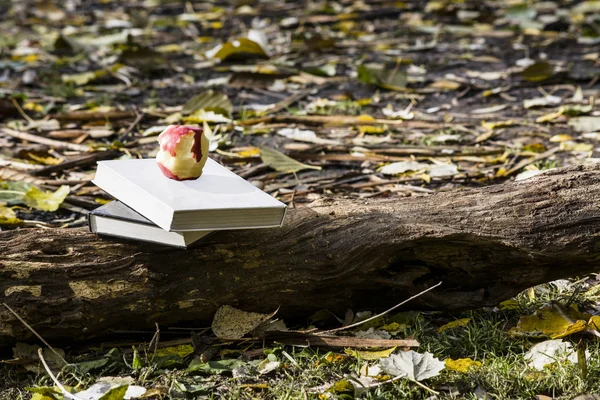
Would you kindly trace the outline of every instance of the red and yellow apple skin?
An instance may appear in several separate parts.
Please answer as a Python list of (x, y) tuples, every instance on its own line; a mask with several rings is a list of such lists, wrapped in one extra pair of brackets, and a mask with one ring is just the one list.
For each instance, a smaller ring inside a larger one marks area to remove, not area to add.
[(196, 179), (201, 176), (203, 167), (206, 163), (208, 156), (209, 140), (203, 133), (203, 129), (198, 127), (171, 125), (164, 130), (158, 137), (158, 141), (160, 145), (160, 149), (156, 157), (158, 165), (162, 173), (168, 178), (176, 180), (187, 180)]

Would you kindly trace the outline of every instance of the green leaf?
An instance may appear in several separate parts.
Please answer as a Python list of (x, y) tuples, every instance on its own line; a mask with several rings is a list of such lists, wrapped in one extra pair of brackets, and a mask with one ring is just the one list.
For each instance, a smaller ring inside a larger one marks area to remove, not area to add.
[(305, 169), (310, 169), (321, 170), (321, 166), (313, 166), (301, 163), (289, 157), (278, 151), (271, 148), (266, 147), (262, 147), (260, 156), (262, 161), (269, 166), (277, 171), (284, 172), (296, 172)]
[(33, 185), (26, 193), (23, 199), (24, 203), (30, 207), (40, 210), (47, 211), (56, 211), (70, 192), (70, 188), (63, 184), (56, 192), (46, 191), (42, 191)]
[(101, 397), (97, 400), (123, 400), (127, 391), (128, 387), (128, 385), (123, 385), (125, 386), (121, 386), (111, 389), (107, 392)]
[(107, 358), (102, 358), (97, 360), (85, 361), (74, 364), (78, 371), (83, 374), (87, 373), (92, 370), (98, 369), (104, 367), (110, 360)]
[(521, 76), (526, 80), (530, 82), (536, 82), (543, 81), (551, 77), (554, 73), (554, 67), (547, 62), (537, 62), (531, 65), (521, 72)]
[(124, 50), (121, 54), (119, 61), (124, 64), (137, 68), (143, 71), (153, 71), (165, 68), (168, 66), (168, 60), (163, 54), (145, 46), (134, 46)]
[(0, 202), (10, 205), (22, 203), (25, 195), (28, 190), (34, 186), (30, 184), (23, 182), (0, 182)]
[(59, 395), (49, 395), (42, 394), (38, 393), (34, 393), (30, 399), (31, 400), (63, 400), (63, 396)]
[(199, 110), (212, 111), (228, 116), (230, 116), (233, 110), (232, 104), (227, 95), (221, 92), (212, 90), (207, 90), (189, 99), (183, 107), (182, 114), (186, 115), (191, 114)]
[(402, 91), (406, 87), (407, 81), (407, 75), (405, 71), (401, 71), (395, 68), (391, 70), (386, 70), (367, 67), (367, 66), (363, 64), (357, 68), (358, 79), (362, 82), (378, 86), (385, 89)]
[(240, 360), (236, 359), (230, 359), (214, 361), (210, 361), (206, 363), (203, 362), (198, 359), (194, 359), (190, 364), (186, 372), (204, 372), (212, 374), (220, 374), (226, 372), (231, 372), (235, 368), (239, 366), (244, 364), (244, 362)]
[(143, 364), (139, 353), (137, 349), (134, 346), (133, 348), (133, 356), (132, 367), (134, 370), (138, 370), (142, 368)]
[(62, 392), (58, 388), (46, 386), (42, 387), (30, 387), (26, 388), (27, 391), (33, 393), (31, 400), (63, 400)]

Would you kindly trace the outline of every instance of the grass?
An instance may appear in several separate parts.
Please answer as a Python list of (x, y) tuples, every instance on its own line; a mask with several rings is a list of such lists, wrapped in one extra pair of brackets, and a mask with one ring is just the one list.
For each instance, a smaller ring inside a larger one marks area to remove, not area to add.
[[(539, 372), (529, 368), (523, 354), (536, 342), (508, 334), (509, 329), (515, 326), (521, 316), (530, 314), (549, 302), (577, 304), (581, 309), (597, 302), (597, 296), (585, 279), (573, 283), (551, 284), (539, 286), (516, 297), (510, 310), (491, 308), (455, 313), (404, 313), (388, 316), (374, 325), (393, 322), (404, 324), (405, 330), (397, 334), (397, 338), (413, 336), (421, 343), (419, 352), (430, 352), (441, 360), (448, 358), (470, 358), (482, 363), (481, 367), (471, 369), (466, 373), (445, 370), (422, 383), (440, 392), (438, 399), (475, 399), (482, 396), (492, 399), (529, 399), (542, 394), (558, 399), (570, 399), (581, 394), (600, 393), (600, 346), (592, 336), (574, 336), (566, 339), (576, 347), (578, 340), (583, 340), (590, 354), (585, 378), (578, 364), (556, 363)], [(136, 384), (153, 389), (165, 398), (212, 399), (354, 399), (354, 390), (344, 381), (349, 375), (358, 376), (366, 363), (373, 365), (377, 361), (364, 361), (347, 355), (342, 351), (331, 352), (320, 349), (274, 345), (263, 349), (263, 354), (252, 360), (245, 359), (243, 353), (253, 347), (240, 345), (221, 347), (221, 358), (230, 360), (243, 359), (242, 368), (217, 371), (213, 367), (200, 371), (187, 370), (191, 359), (172, 355), (154, 357), (152, 353), (132, 353), (130, 349), (115, 349), (107, 353), (68, 354), (67, 358), (77, 366), (90, 365), (97, 359), (104, 360), (101, 366), (85, 373), (81, 368), (66, 367), (57, 375), (62, 384), (83, 388), (93, 384), (100, 376), (130, 376)], [(1, 365), (0, 371), (3, 380), (0, 386), (0, 400), (28, 399), (31, 395), (23, 389), (29, 386), (51, 386), (52, 382), (42, 370), (37, 374), (24, 372), (15, 366)], [(361, 395), (365, 399), (428, 399), (432, 394), (410, 381), (401, 379), (372, 389)], [(266, 374), (259, 374), (259, 363), (265, 359), (281, 363), (278, 368)], [(460, 318), (470, 318), (469, 324), (437, 332), (440, 326)]]

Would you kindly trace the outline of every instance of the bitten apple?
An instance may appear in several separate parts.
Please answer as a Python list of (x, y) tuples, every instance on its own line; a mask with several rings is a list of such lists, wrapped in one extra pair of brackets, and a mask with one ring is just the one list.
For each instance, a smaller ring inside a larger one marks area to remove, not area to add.
[(166, 128), (158, 137), (160, 148), (156, 158), (159, 167), (163, 174), (168, 178), (176, 180), (186, 180), (195, 179), (201, 176), (203, 168), (207, 161), (209, 150), (209, 140), (203, 133), (203, 129), (198, 127), (171, 125)]

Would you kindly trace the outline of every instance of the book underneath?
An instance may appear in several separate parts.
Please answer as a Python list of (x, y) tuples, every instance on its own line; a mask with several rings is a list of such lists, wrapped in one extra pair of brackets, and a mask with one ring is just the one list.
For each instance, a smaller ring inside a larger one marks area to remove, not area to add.
[(136, 212), (119, 201), (113, 201), (92, 211), (88, 216), (89, 228), (91, 232), (97, 234), (164, 244), (184, 248), (211, 233), (211, 231), (199, 231), (169, 232), (157, 226), (149, 220)]
[(179, 181), (165, 178), (154, 159), (135, 159), (133, 160), (120, 160), (100, 161), (93, 183), (161, 228), (167, 231), (206, 231), (230, 229), (281, 227), (287, 206), (213, 160), (208, 159), (201, 177), (195, 180)]

